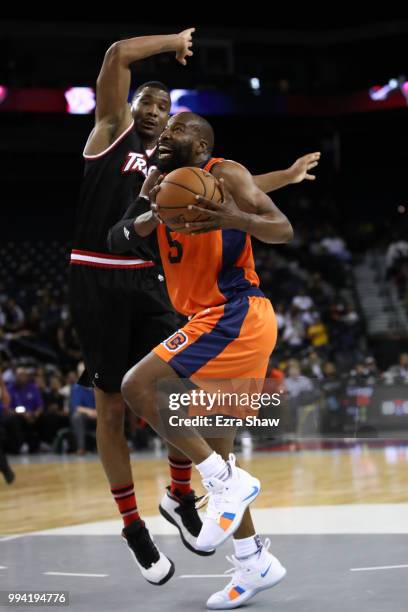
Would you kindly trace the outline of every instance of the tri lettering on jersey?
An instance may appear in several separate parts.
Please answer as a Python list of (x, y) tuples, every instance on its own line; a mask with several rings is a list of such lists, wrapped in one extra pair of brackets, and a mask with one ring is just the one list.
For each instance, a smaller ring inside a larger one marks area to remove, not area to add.
[(123, 174), (136, 172), (141, 174), (147, 176), (148, 167), (147, 162), (146, 156), (143, 154), (130, 151), (127, 155), (125, 160), (121, 168), (121, 173)]

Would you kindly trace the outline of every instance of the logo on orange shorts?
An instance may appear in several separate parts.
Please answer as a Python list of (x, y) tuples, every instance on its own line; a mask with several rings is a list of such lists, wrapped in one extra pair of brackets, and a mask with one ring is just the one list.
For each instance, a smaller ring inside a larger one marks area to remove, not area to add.
[(180, 349), (184, 344), (188, 342), (188, 337), (184, 332), (179, 330), (167, 339), (163, 344), (169, 351), (174, 352)]

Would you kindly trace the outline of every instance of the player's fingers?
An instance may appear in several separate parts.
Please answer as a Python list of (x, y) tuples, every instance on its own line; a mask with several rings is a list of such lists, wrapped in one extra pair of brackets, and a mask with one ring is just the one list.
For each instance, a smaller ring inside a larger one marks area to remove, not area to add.
[[(202, 204), (203, 205), (210, 210), (217, 210), (219, 209), (219, 205), (215, 202), (213, 200), (209, 200), (205, 198), (202, 196), (196, 196), (196, 200), (198, 204)], [(193, 207), (195, 206), (193, 205), (189, 205)]]
[(315, 175), (307, 174), (305, 175), (305, 179), (310, 180), (316, 180), (316, 176)]
[(149, 200), (154, 203), (156, 198), (157, 194), (161, 188), (161, 186), (159, 185), (157, 185), (151, 189), (149, 193)]
[(318, 163), (316, 160), (315, 162), (309, 163), (307, 169), (309, 170), (317, 166), (318, 164)]
[(215, 210), (208, 208), (203, 208), (192, 205), (188, 205), (188, 209), (207, 214), (207, 216), (214, 217), (214, 218), (219, 216), (221, 214), (216, 210)]

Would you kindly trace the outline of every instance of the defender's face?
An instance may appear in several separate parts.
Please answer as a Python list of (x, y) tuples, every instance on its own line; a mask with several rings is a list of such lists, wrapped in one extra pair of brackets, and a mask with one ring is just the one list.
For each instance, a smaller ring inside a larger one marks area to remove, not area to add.
[(135, 123), (135, 129), (141, 135), (150, 139), (158, 139), (167, 122), (171, 104), (170, 97), (165, 91), (150, 87), (145, 87), (134, 99), (131, 106), (131, 110)]

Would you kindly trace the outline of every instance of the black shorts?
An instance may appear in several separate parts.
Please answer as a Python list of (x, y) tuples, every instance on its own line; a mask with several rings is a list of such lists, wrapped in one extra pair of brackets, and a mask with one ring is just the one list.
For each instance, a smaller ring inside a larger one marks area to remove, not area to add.
[(121, 382), (126, 372), (156, 346), (174, 332), (179, 326), (178, 316), (173, 309), (170, 303), (164, 281), (159, 279), (159, 268), (148, 268), (119, 270), (115, 269), (101, 269), (78, 265), (70, 265), (69, 281), (70, 306), (74, 325), (78, 336), (86, 369), (79, 382), (86, 386), (94, 385), (108, 393), (120, 392)]

